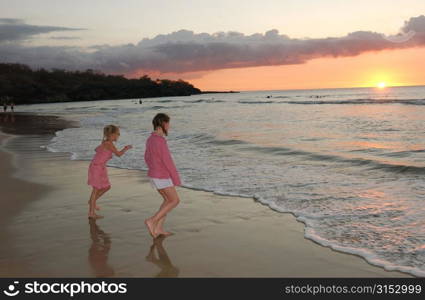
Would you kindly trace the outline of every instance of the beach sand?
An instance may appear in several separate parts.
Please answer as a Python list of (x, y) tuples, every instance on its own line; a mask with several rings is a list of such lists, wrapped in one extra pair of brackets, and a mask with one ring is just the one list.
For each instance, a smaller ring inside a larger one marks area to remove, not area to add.
[[(30, 135), (29, 130), (26, 126), (24, 135), (9, 136), (0, 150), (0, 162), (2, 169), (0, 176), (1, 199), (0, 262), (0, 277), (7, 277), (411, 277), (407, 274), (387, 271), (382, 268), (373, 266), (360, 257), (331, 250), (304, 238), (304, 226), (290, 214), (276, 212), (252, 199), (224, 196), (178, 187), (181, 202), (178, 207), (170, 213), (165, 224), (166, 229), (175, 233), (170, 237), (153, 240), (142, 221), (157, 211), (162, 201), (159, 195), (150, 185), (144, 171), (109, 168), (109, 172), (112, 189), (97, 202), (105, 218), (90, 223), (87, 216), (90, 188), (86, 185), (88, 161), (71, 161), (69, 153), (51, 153), (39, 147), (51, 138), (50, 131)], [(142, 149), (132, 149), (139, 152), (142, 160)], [(12, 131), (21, 135), (23, 131)], [(2, 130), (12, 133), (6, 127)]]

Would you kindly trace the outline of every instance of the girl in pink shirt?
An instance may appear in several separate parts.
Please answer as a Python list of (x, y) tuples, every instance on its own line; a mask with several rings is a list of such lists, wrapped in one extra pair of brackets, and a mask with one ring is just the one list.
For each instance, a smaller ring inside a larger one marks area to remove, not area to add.
[(151, 235), (155, 238), (161, 234), (166, 236), (172, 234), (163, 229), (163, 225), (167, 213), (177, 206), (180, 201), (175, 186), (181, 185), (180, 177), (168, 148), (167, 142), (165, 138), (168, 134), (170, 120), (169, 116), (163, 113), (159, 113), (154, 118), (152, 122), (154, 130), (146, 141), (146, 148), (144, 156), (145, 161), (148, 167), (148, 176), (153, 187), (156, 188), (164, 200), (157, 213), (153, 216), (145, 220), (145, 223), (148, 228)]

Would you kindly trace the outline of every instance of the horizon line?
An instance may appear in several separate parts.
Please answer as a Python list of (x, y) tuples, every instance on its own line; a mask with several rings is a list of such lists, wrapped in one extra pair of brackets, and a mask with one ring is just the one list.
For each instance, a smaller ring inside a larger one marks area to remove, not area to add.
[[(312, 90), (327, 90), (348, 89), (367, 89), (369, 88), (380, 89), (376, 86), (353, 86), (351, 87), (336, 87), (330, 88), (332, 87), (322, 88), (303, 88), (281, 89), (267, 89), (245, 90), (232, 90), (234, 89), (226, 90), (219, 90), (222, 91), (227, 91), (244, 92), (265, 91), (300, 91), (305, 90), (303, 91)], [(414, 87), (425, 87), (425, 84), (420, 84), (416, 85), (400, 85), (386, 86), (386, 87), (381, 90), (383, 90), (391, 88)], [(207, 90), (204, 91), (214, 91), (211, 89)]]

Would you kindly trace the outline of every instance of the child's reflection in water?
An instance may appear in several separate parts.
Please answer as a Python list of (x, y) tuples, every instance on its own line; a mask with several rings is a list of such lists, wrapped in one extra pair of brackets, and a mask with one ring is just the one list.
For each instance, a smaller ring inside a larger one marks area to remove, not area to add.
[(88, 259), (93, 273), (95, 277), (110, 277), (114, 276), (114, 271), (112, 267), (108, 263), (108, 256), (111, 246), (111, 241), (109, 235), (100, 229), (97, 225), (95, 219), (89, 219), (90, 229), (90, 235), (92, 242), (91, 246), (89, 249), (89, 254)]
[[(153, 238), (153, 243), (147, 256), (146, 255), (146, 260), (153, 263), (158, 266), (161, 270), (155, 277), (178, 277), (179, 269), (173, 265), (162, 244), (162, 243), (166, 236), (161, 235), (154, 239)], [(155, 254), (155, 247), (158, 255), (158, 259)]]

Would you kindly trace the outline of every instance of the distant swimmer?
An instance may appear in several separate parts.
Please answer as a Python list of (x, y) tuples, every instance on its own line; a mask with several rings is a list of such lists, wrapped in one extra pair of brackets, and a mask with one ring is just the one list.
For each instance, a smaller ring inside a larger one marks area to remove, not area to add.
[(139, 104), (142, 104), (143, 103), (142, 100), (139, 100)]
[(4, 112), (7, 112), (7, 108), (8, 106), (6, 102), (3, 102), (3, 108)]
[(10, 105), (11, 111), (14, 112), (14, 108), (15, 106), (14, 102), (11, 102)]

